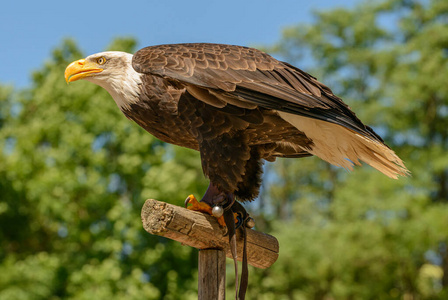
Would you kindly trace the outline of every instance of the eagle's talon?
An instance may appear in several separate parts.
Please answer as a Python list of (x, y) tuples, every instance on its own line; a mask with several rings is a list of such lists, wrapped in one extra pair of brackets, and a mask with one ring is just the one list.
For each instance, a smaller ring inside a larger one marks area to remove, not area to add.
[[(196, 199), (194, 195), (189, 195), (186, 199), (184, 203), (185, 207), (190, 210), (196, 211), (209, 214), (210, 215), (214, 216), (212, 209), (208, 204), (204, 202), (200, 202)], [(222, 216), (216, 218), (220, 226), (226, 227), (226, 224), (223, 216), (221, 215)], [(234, 212), (235, 223), (238, 224), (238, 214)], [(188, 205), (191, 204), (190, 206)]]
[(189, 195), (184, 202), (184, 208), (187, 208), (188, 210), (188, 204), (190, 204), (191, 198)]
[(226, 225), (225, 221), (224, 216), (220, 216), (222, 217), (217, 218), (217, 220), (220, 226), (225, 227), (226, 227)]
[(187, 206), (186, 208), (191, 210), (206, 213), (212, 215), (212, 208), (207, 204), (206, 203), (197, 201), (197, 200), (194, 195), (189, 195), (185, 201), (185, 205), (191, 204), (191, 206)]

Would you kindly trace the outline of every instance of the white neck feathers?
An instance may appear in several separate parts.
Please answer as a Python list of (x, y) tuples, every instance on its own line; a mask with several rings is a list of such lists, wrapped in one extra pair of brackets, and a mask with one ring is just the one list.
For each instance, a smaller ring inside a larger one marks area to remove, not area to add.
[(135, 71), (132, 66), (132, 54), (122, 52), (118, 52), (122, 61), (120, 64), (112, 67), (107, 66), (104, 70), (105, 76), (96, 76), (88, 77), (85, 79), (100, 86), (106, 90), (112, 97), (121, 110), (130, 110), (130, 105), (139, 101), (141, 80), (141, 74)]

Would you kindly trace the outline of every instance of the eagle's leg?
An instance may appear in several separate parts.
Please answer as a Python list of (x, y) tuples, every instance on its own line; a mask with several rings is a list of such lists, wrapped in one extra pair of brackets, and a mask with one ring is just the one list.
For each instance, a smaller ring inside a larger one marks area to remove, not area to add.
[[(222, 192), (211, 183), (208, 188), (202, 199), (198, 202), (196, 198), (192, 195), (188, 196), (185, 202), (185, 206), (189, 209), (202, 212), (207, 213), (216, 217), (220, 225), (226, 226), (223, 215), (219, 213), (214, 212), (212, 208), (219, 207), (222, 209), (233, 204), (235, 199), (233, 194), (227, 194)], [(235, 214), (235, 223), (239, 222)], [(186, 205), (191, 204), (191, 207)]]
[(220, 191), (216, 186), (211, 183), (210, 183), (208, 188), (201, 201), (207, 204), (212, 207), (217, 205), (224, 206), (228, 201), (228, 203), (232, 203), (234, 202), (234, 198), (233, 194), (227, 194), (223, 192)]

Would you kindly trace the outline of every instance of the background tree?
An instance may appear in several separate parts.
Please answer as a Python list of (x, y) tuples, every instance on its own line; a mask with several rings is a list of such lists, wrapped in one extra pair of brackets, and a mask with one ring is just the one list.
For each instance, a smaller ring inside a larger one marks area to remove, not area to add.
[(399, 1), (389, 0), (380, 2), (367, 2), (353, 9), (340, 9), (316, 13), (314, 24), (296, 26), (285, 30), (281, 41), (270, 50), (299, 66), (307, 66), (309, 71), (327, 84), (351, 106), (366, 123), (372, 125), (400, 155), (412, 172), (412, 178), (391, 181), (369, 167), (358, 168), (352, 175), (341, 169), (334, 168), (316, 158), (311, 158), (277, 163), (269, 166), (277, 176), (266, 200), (276, 206), (276, 201), (288, 201), (294, 216), (287, 221), (273, 222), (274, 234), (280, 239), (281, 253), (279, 260), (271, 269), (261, 273), (260, 294), (279, 299), (442, 299), (448, 298), (447, 233), (448, 142), (447, 138), (448, 104), (448, 1)]
[[(68, 63), (83, 56), (72, 41), (66, 41), (53, 52), (52, 60), (33, 75), (33, 87), (19, 92), (13, 92), (7, 88), (1, 88), (0, 135), (1, 146), (0, 183), (1, 192), (0, 219), (0, 299), (180, 299), (195, 298), (197, 254), (189, 248), (147, 234), (143, 231), (139, 215), (144, 199), (149, 196), (167, 201), (180, 200), (191, 192), (198, 194), (206, 187), (196, 155), (185, 149), (173, 148), (162, 143), (125, 118), (107, 93), (94, 85), (83, 82), (68, 86), (64, 83), (63, 72)], [(136, 41), (130, 39), (118, 39), (108, 48), (117, 50), (132, 51)]]

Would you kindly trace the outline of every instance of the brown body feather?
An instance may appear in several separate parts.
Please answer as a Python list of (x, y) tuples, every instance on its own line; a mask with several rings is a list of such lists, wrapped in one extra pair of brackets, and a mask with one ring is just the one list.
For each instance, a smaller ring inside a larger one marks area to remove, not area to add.
[(200, 151), (204, 174), (208, 176), (213, 184), (223, 191), (234, 193), (241, 200), (253, 200), (258, 194), (262, 169), (262, 159), (273, 161), (277, 157), (302, 157), (311, 155), (307, 151), (294, 149), (294, 147), (284, 145), (283, 141), (288, 141), (308, 147), (312, 142), (302, 133), (271, 111), (261, 108), (252, 109), (242, 108), (229, 104), (222, 108), (215, 107), (197, 99), (184, 88), (175, 89), (170, 93), (163, 94), (165, 99), (161, 99), (160, 86), (171, 86), (168, 80), (155, 76), (145, 76), (140, 96), (140, 101), (130, 105), (130, 109), (123, 109), (124, 114), (156, 137), (166, 142)]
[(237, 195), (240, 200), (253, 200), (259, 193), (262, 159), (273, 160), (277, 157), (300, 157), (316, 155), (329, 162), (349, 169), (361, 159), (389, 176), (406, 175), (407, 171), (402, 162), (371, 128), (364, 125), (341, 99), (334, 95), (330, 89), (305, 72), (255, 49), (243, 47), (217, 44), (177, 44), (147, 47), (135, 53), (132, 62), (134, 69), (143, 75), (139, 102), (131, 105), (131, 110), (124, 110), (125, 114), (158, 138), (171, 143), (200, 151), (204, 172), (221, 191)]

